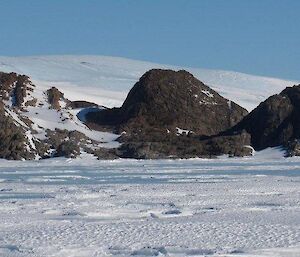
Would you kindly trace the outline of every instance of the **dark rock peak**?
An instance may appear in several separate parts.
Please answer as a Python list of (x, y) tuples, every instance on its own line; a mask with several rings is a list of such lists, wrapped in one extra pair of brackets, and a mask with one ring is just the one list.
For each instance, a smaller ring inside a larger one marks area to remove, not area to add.
[(239, 123), (231, 129), (230, 128), (229, 133), (235, 132), (245, 129), (251, 136), (251, 143), (255, 149), (260, 150), (268, 147), (272, 147), (282, 145), (288, 145), (289, 141), (300, 138), (300, 85), (296, 86), (288, 87), (279, 94), (271, 96), (263, 102)]
[(87, 115), (87, 119), (89, 122), (104, 126), (114, 126), (118, 132), (125, 131), (130, 134), (139, 133), (143, 130), (159, 129), (165, 133), (168, 130), (176, 133), (176, 128), (186, 129), (200, 135), (213, 135), (227, 129), (238, 122), (247, 114), (246, 110), (234, 103), (222, 97), (215, 91), (204, 84), (187, 71), (176, 71), (168, 70), (154, 69), (145, 73), (130, 91), (121, 108), (115, 108), (98, 112), (94, 112)]

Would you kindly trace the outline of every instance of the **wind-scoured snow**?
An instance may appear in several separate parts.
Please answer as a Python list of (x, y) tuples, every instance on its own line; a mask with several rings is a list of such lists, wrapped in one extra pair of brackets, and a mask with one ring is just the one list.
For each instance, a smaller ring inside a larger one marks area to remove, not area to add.
[(203, 160), (199, 159), (187, 160), (149, 160), (145, 161), (131, 160), (99, 161), (87, 155), (81, 159), (56, 159), (22, 162), (0, 161), (0, 257), (48, 257), (153, 256), (222, 256), (238, 257), (260, 256), (295, 257), (300, 255), (300, 205), (299, 177), (300, 158), (283, 159), (281, 149), (269, 149), (258, 153), (253, 157), (243, 158)]
[(109, 107), (120, 106), (125, 98), (130, 89), (143, 73), (150, 69), (156, 68), (171, 69), (185, 69), (189, 71), (202, 81), (225, 97), (236, 102), (250, 111), (254, 108), (262, 101), (274, 94), (278, 93), (286, 87), (291, 86), (299, 82), (251, 75), (236, 72), (182, 67), (145, 62), (116, 57), (96, 56), (34, 56), (32, 57), (0, 57), (0, 70), (7, 72), (12, 71), (23, 74), (27, 74), (33, 79), (35, 84), (40, 84), (36, 81), (42, 81), (56, 87), (64, 93), (71, 100), (80, 100), (84, 94), (85, 100), (94, 102)]

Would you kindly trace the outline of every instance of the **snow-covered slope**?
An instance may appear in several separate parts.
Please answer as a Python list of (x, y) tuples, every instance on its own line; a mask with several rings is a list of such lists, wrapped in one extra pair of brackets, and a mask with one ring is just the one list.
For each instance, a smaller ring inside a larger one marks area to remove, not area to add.
[(30, 76), (35, 85), (43, 84), (47, 84), (47, 87), (54, 86), (63, 92), (68, 99), (73, 100), (85, 100), (94, 102), (109, 107), (120, 106), (125, 98), (129, 90), (144, 72), (153, 68), (185, 69), (194, 74), (197, 78), (213, 88), (225, 97), (230, 99), (236, 102), (250, 111), (254, 108), (262, 101), (274, 93), (278, 93), (287, 86), (297, 84), (297, 82), (265, 77), (255, 76), (236, 72), (180, 67), (152, 63), (132, 60), (123, 58), (99, 56), (35, 56), (33, 57), (0, 57), (0, 71), (8, 72), (13, 71)]

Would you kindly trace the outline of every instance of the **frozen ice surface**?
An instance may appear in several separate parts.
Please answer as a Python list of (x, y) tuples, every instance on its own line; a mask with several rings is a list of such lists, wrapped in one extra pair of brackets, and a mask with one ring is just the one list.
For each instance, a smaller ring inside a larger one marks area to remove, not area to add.
[(129, 160), (99, 161), (87, 156), (75, 160), (62, 158), (39, 161), (0, 161), (0, 256), (26, 257), (30, 256), (69, 257), (120, 256), (259, 256), (290, 257), (300, 256), (300, 158), (284, 159), (279, 149), (268, 149), (248, 158), (224, 158), (205, 160), (198, 159), (184, 160)]

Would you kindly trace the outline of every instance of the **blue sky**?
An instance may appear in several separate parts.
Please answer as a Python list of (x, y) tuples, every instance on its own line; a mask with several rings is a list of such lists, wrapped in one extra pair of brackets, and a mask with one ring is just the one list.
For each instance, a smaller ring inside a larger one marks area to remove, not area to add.
[(28, 55), (63, 54), (93, 54), (125, 57), (162, 63), (196, 67), (232, 70), (255, 74), (279, 77), (300, 80), (300, 1), (296, 0), (126, 0), (25, 0), (0, 0), (1, 4), (0, 21), (0, 55), (11, 56)]

